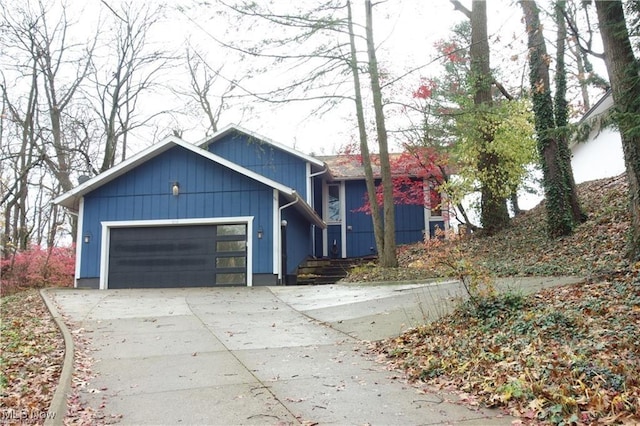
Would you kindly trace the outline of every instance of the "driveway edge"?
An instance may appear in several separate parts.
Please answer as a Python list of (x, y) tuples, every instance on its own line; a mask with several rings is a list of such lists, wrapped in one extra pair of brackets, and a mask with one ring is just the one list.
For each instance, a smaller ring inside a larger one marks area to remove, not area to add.
[(65, 354), (62, 369), (56, 389), (52, 400), (50, 404), (47, 418), (44, 424), (46, 426), (58, 426), (63, 425), (63, 421), (67, 411), (67, 403), (68, 397), (71, 391), (71, 383), (73, 372), (74, 349), (73, 338), (57, 308), (50, 297), (48, 289), (41, 289), (40, 294), (63, 336), (65, 349)]

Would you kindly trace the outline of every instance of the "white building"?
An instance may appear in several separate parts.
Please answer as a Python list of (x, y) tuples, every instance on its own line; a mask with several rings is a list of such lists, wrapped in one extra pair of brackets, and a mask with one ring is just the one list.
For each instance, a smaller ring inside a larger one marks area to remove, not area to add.
[(572, 153), (572, 166), (574, 177), (576, 183), (616, 176), (625, 172), (625, 167), (621, 139), (618, 129), (612, 126), (602, 126), (600, 118), (615, 104), (610, 90), (581, 118), (580, 123), (590, 122), (592, 127), (587, 140), (580, 142), (574, 140), (570, 145)]

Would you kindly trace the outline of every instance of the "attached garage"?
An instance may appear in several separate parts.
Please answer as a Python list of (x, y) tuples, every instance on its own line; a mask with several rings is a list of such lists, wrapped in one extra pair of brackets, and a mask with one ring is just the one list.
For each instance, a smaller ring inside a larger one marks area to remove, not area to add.
[[(77, 214), (76, 287), (103, 289), (276, 285), (285, 281), (283, 277), (292, 274), (299, 263), (312, 252), (311, 235), (312, 226), (324, 228), (325, 224), (305, 199), (310, 182), (309, 174), (319, 172), (317, 163), (312, 169), (305, 159), (287, 152), (278, 155), (273, 149), (267, 157), (254, 158), (256, 140), (247, 141), (249, 151), (245, 159), (259, 170), (268, 169), (269, 177), (171, 135), (57, 198), (54, 202)], [(236, 140), (237, 132), (224, 133), (238, 152), (244, 152), (246, 145)], [(283, 222), (288, 224), (289, 233), (283, 231)], [(287, 236), (289, 244), (283, 244), (283, 236)], [(290, 253), (283, 253), (286, 246)]]
[(135, 288), (205, 287), (235, 285), (251, 285), (247, 282), (248, 272), (248, 231), (249, 223), (186, 224), (180, 225), (157, 224), (144, 226), (133, 224), (107, 223), (103, 231), (107, 234), (108, 248), (104, 252), (109, 254), (104, 263), (108, 269), (105, 275), (109, 278), (103, 287), (112, 289)]

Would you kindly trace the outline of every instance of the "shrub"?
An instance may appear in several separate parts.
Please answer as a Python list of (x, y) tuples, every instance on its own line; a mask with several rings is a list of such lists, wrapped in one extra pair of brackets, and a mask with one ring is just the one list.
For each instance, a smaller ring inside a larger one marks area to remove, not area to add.
[(72, 287), (75, 267), (75, 247), (61, 247), (43, 248), (39, 246), (32, 246), (29, 250), (17, 252), (11, 257), (1, 260), (0, 267), (2, 278), (1, 294), (6, 295), (21, 289), (28, 288), (57, 287)]

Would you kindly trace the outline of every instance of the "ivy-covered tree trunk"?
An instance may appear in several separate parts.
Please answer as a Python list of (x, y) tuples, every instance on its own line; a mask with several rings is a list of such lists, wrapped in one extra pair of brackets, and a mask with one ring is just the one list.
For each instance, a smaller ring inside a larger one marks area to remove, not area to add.
[(586, 216), (580, 205), (571, 164), (571, 153), (568, 143), (568, 103), (566, 99), (567, 85), (566, 77), (567, 73), (565, 62), (565, 56), (567, 33), (566, 28), (565, 17), (566, 1), (560, 0), (555, 5), (555, 19), (557, 27), (556, 58), (555, 84), (556, 88), (554, 106), (555, 124), (559, 131), (557, 134), (558, 140), (558, 148), (563, 166), (563, 179), (571, 209), (573, 219), (574, 223), (581, 223), (586, 220)]
[[(566, 138), (560, 136), (556, 124), (556, 120), (550, 86), (549, 69), (550, 58), (546, 50), (546, 46), (539, 18), (539, 11), (535, 1), (526, 0), (520, 2), (523, 8), (528, 38), (531, 94), (535, 120), (535, 126), (538, 152), (542, 163), (543, 179), (543, 186), (545, 193), (545, 201), (549, 236), (556, 237), (571, 234), (576, 224), (582, 220), (581, 216), (575, 217), (572, 207), (572, 201), (575, 196), (575, 186), (571, 186), (568, 182), (573, 180), (570, 160)], [(558, 106), (562, 109), (562, 103)]]
[(481, 123), (487, 123), (480, 131), (478, 168), (482, 177), (481, 188), (481, 222), (484, 230), (490, 234), (500, 230), (509, 223), (509, 217), (506, 199), (503, 195), (496, 193), (494, 183), (501, 180), (499, 163), (500, 159), (491, 148), (494, 137), (492, 127), (489, 123), (490, 118), (486, 114), (492, 104), (491, 85), (493, 80), (490, 68), (490, 53), (487, 28), (486, 1), (482, 0), (473, 0), (470, 17), (472, 42), (470, 50), (471, 68), (471, 77), (473, 82), (474, 98), (474, 107)]
[(632, 261), (640, 261), (640, 76), (640, 66), (633, 52), (625, 20), (623, 6), (620, 1), (595, 1), (605, 55), (605, 61), (612, 88), (612, 93), (616, 109), (615, 116), (620, 130), (627, 174), (629, 185), (629, 201), (632, 223), (629, 245), (629, 254)]

